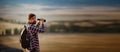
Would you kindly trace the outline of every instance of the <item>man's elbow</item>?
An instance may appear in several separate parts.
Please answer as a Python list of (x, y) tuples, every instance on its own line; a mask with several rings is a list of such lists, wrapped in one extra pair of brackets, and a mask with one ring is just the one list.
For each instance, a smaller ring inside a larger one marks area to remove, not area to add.
[(41, 33), (44, 33), (46, 31), (41, 31)]
[(46, 31), (42, 30), (38, 33), (44, 33)]

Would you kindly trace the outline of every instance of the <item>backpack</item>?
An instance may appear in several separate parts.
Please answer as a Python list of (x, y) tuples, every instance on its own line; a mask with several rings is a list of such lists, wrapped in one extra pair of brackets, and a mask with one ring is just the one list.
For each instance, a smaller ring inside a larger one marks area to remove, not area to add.
[(28, 36), (27, 30), (28, 29), (24, 28), (21, 33), (20, 41), (21, 47), (25, 49), (30, 47), (30, 38)]

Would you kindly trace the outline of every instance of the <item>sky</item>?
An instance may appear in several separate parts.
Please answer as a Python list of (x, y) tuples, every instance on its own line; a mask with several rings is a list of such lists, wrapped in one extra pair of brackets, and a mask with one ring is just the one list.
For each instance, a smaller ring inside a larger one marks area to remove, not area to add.
[[(0, 17), (9, 19), (13, 19), (17, 21), (26, 21), (27, 19), (27, 15), (30, 13), (35, 13), (37, 16), (37, 18), (42, 18), (40, 17), (47, 19), (48, 21), (59, 20), (77, 20), (85, 18), (86, 17), (81, 17), (78, 15), (87, 14), (120, 14), (120, 0), (1, 0), (0, 5)], [(87, 18), (91, 18), (93, 17), (89, 17)]]

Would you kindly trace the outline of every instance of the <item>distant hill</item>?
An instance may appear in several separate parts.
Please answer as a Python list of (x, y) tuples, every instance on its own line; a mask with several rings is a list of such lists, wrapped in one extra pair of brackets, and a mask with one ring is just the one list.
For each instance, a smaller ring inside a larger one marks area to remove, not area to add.
[(5, 19), (0, 17), (0, 21), (7, 22), (15, 23), (20, 24), (26, 24), (24, 22), (14, 21), (16, 20)]
[[(118, 19), (119, 20), (115, 19), (117, 20), (113, 19), (109, 19), (111, 20), (82, 20), (76, 21), (78, 20), (74, 21), (53, 21), (45, 22), (46, 28), (46, 32), (49, 33), (85, 33), (89, 32), (96, 33), (94, 32), (99, 33), (107, 33), (105, 32), (109, 33), (113, 33), (111, 32), (116, 33), (120, 33), (120, 20)], [(6, 33), (11, 34), (12, 34), (14, 30), (16, 33), (16, 34), (20, 34), (19, 33), (24, 26), (25, 23), (18, 22), (11, 20), (4, 19), (0, 18), (0, 34)]]
[(12, 20), (11, 20), (0, 18), (0, 34), (7, 33), (9, 33), (5, 31), (12, 30), (14, 31), (16, 29), (22, 29), (24, 27), (24, 23), (19, 23)]

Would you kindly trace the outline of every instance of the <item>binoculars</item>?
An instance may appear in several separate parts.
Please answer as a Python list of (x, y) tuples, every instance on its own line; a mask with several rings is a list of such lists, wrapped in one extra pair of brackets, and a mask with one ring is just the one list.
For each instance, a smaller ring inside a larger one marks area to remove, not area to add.
[(45, 19), (37, 19), (36, 24), (36, 26), (39, 26), (40, 25), (40, 21), (43, 20), (43, 22), (47, 22), (46, 21)]
[[(37, 19), (37, 21), (41, 21), (43, 19)], [(45, 18), (44, 20), (43, 18), (44, 21), (42, 22), (46, 22)]]

